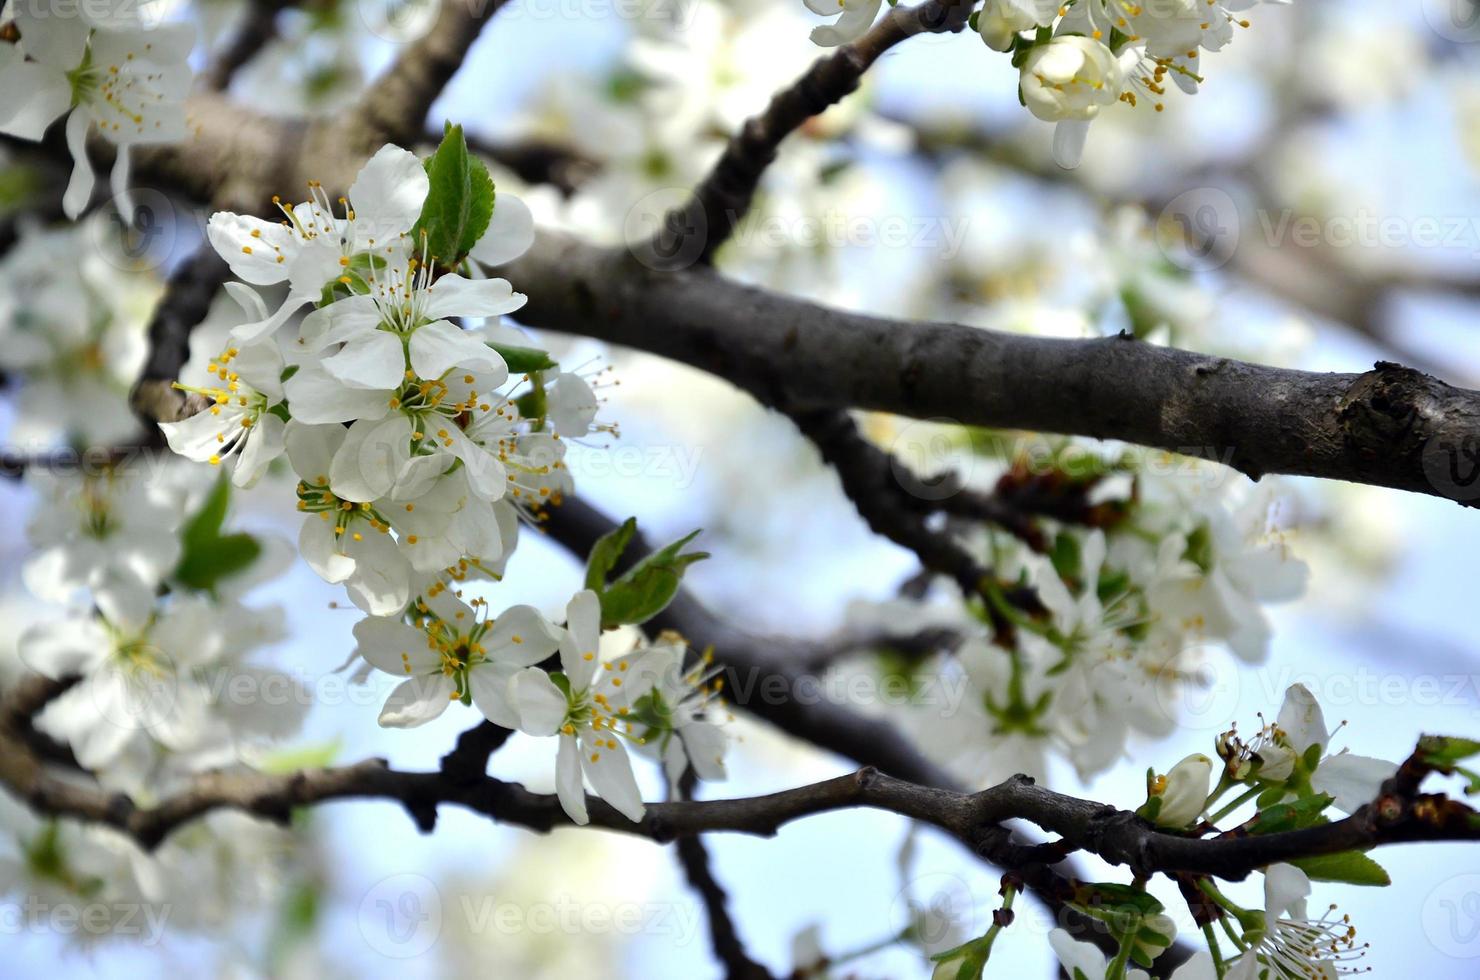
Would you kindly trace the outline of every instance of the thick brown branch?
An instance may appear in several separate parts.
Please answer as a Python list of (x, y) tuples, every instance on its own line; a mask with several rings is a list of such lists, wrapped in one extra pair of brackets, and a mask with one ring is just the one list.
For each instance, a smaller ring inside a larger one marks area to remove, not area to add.
[(728, 379), (766, 402), (801, 410), (850, 406), (973, 425), (1112, 438), (1224, 462), (1255, 478), (1270, 472), (1374, 484), (1471, 502), (1480, 498), (1480, 473), (1472, 473), (1468, 455), (1480, 438), (1480, 394), (1386, 362), (1363, 374), (1325, 374), (1282, 369), (1141, 343), (1127, 337), (1069, 340), (1010, 334), (947, 323), (901, 321), (836, 310), (730, 280), (702, 266), (679, 274), (653, 273), (629, 257), (547, 232), (527, 256), (502, 271), (531, 296), (519, 319), (534, 326), (591, 336), (679, 360)]

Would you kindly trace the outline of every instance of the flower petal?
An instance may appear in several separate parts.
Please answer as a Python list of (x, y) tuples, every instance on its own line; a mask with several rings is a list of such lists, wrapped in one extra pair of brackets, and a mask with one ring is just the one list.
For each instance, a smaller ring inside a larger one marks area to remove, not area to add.
[(417, 727), (435, 719), (444, 713), (454, 698), (456, 688), (453, 680), (439, 673), (409, 678), (394, 689), (387, 699), (378, 720), (383, 727), (406, 728)]
[(410, 460), (411, 419), (397, 412), (386, 419), (361, 419), (352, 424), (343, 443), (333, 458), (329, 473), (331, 489), (335, 495), (347, 501), (370, 502), (385, 496), (395, 484), (402, 470)]
[(1277, 727), (1283, 732), (1291, 747), (1297, 755), (1303, 755), (1311, 745), (1320, 745), (1324, 750), (1328, 737), (1328, 733), (1321, 708), (1310, 690), (1302, 684), (1295, 684), (1288, 687), (1276, 721)]
[(429, 288), (423, 313), (428, 319), (436, 320), (457, 317), (490, 317), (514, 312), (526, 304), (528, 298), (523, 294), (514, 292), (509, 282), (500, 278), (473, 280), (454, 273), (445, 275)]
[(1380, 793), (1382, 784), (1396, 773), (1398, 766), (1389, 761), (1342, 752), (1322, 759), (1311, 778), (1312, 788), (1333, 797), (1335, 807), (1348, 814), (1353, 813), (1362, 806), (1377, 799)]
[(427, 634), (396, 619), (384, 617), (367, 617), (356, 624), (353, 631), (357, 644), (357, 651), (365, 660), (378, 669), (397, 676), (429, 674), (437, 671), (441, 664), (441, 653), (429, 647)]
[(374, 390), (350, 388), (329, 374), (320, 363), (311, 361), (301, 364), (299, 370), (285, 382), (284, 389), (293, 418), (299, 422), (309, 424), (324, 424), (348, 422), (357, 419), (375, 419), (383, 417), (389, 412), (388, 396), (384, 390)]
[(375, 390), (385, 392), (392, 391), (400, 385), (404, 375), (404, 359), (400, 341), (395, 335), (385, 331), (376, 330), (347, 342), (339, 352), (324, 359), (321, 364), (329, 374), (350, 388)]
[(568, 709), (567, 697), (553, 682), (546, 672), (537, 667), (528, 667), (513, 676), (509, 684), (509, 692), (517, 717), (519, 730), (534, 736), (545, 737), (556, 735), (563, 723)]
[(567, 815), (578, 825), (586, 825), (589, 821), (586, 805), (580, 757), (581, 750), (575, 735), (560, 735), (557, 757), (556, 782), (557, 795)]
[(411, 365), (418, 377), (428, 380), (436, 380), (455, 367), (479, 372), (497, 379), (491, 383), (502, 384), (507, 377), (507, 369), (501, 356), (485, 344), (446, 320), (438, 320), (420, 327), (410, 336), (409, 347)]
[(477, 261), (486, 265), (495, 266), (504, 264), (520, 257), (532, 246), (535, 236), (533, 217), (527, 205), (514, 195), (501, 191), (496, 195), (493, 213), (487, 230), (470, 252), (470, 256)]
[(354, 223), (355, 244), (360, 248), (382, 246), (410, 231), (417, 220), (429, 191), (429, 180), (424, 165), (413, 153), (392, 144), (385, 144), (362, 168), (350, 188), (348, 198), (355, 214)]
[(87, 206), (91, 198), (95, 180), (86, 148), (86, 139), (91, 117), (79, 109), (74, 109), (67, 118), (65, 129), (66, 141), (74, 162), (74, 166), (63, 199), (63, 210), (68, 217), (75, 219)]
[(520, 667), (536, 665), (557, 650), (560, 641), (558, 629), (530, 605), (515, 605), (506, 610), (497, 617), (485, 641), (489, 658)]
[(593, 788), (599, 796), (633, 822), (640, 822), (646, 813), (628, 755), (620, 740), (611, 735), (603, 739), (602, 733), (586, 731), (581, 736), (581, 765)]

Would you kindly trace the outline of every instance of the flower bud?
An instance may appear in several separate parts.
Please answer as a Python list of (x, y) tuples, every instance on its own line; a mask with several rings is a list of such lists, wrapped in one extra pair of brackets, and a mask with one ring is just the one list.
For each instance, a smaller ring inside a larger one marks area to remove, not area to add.
[(1120, 95), (1124, 78), (1118, 58), (1100, 41), (1077, 35), (1062, 35), (1033, 48), (1022, 67), (1020, 81), (1022, 96), (1027, 107), (1034, 116), (1045, 121), (1094, 119), (1102, 107), (1114, 104)]
[(1202, 754), (1192, 754), (1176, 764), (1152, 792), (1161, 798), (1161, 805), (1154, 820), (1159, 826), (1185, 828), (1199, 817), (1207, 800), (1214, 765), (1210, 758)]

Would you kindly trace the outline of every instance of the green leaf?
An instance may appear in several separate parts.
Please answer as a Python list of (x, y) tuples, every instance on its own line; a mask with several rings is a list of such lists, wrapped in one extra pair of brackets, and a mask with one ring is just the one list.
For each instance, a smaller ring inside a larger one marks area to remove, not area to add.
[(1419, 741), (1417, 750), (1427, 764), (1442, 770), (1449, 770), (1462, 760), (1480, 753), (1480, 741), (1465, 738), (1442, 736), (1431, 736), (1425, 735)]
[(1360, 851), (1349, 851), (1340, 853), (1292, 860), (1290, 863), (1301, 869), (1313, 880), (1344, 883), (1356, 885), (1385, 887), (1392, 883), (1387, 871), (1377, 862)]
[(1050, 558), (1054, 569), (1062, 579), (1078, 579), (1082, 566), (1081, 548), (1078, 540), (1070, 533), (1064, 532), (1057, 535), (1053, 541)]
[(506, 363), (511, 375), (523, 374), (558, 368), (558, 363), (545, 351), (535, 348), (486, 342), (488, 346), (498, 353)]
[(635, 519), (629, 518), (620, 528), (599, 540), (593, 548), (588, 564), (586, 586), (597, 592), (600, 600), (603, 628), (624, 624), (638, 625), (658, 614), (673, 600), (685, 570), (690, 564), (708, 557), (706, 552), (683, 553), (682, 549), (699, 534), (697, 530), (643, 559), (617, 579), (608, 583), (605, 579), (637, 532)]
[(637, 526), (635, 518), (628, 518), (620, 527), (598, 539), (589, 555), (585, 587), (600, 593), (605, 587), (607, 577), (616, 564), (636, 533)]
[(469, 153), (462, 127), (449, 124), (445, 126), (443, 141), (426, 163), (430, 186), (421, 214), (412, 230), (413, 240), (419, 249), (424, 245), (429, 256), (443, 269), (455, 268), (486, 231), (493, 212), (495, 195), (493, 183), (484, 164)]
[(248, 568), (261, 554), (261, 546), (253, 536), (244, 533), (220, 534), (229, 505), (230, 485), (223, 474), (216, 483), (200, 509), (187, 522), (181, 530), (181, 557), (172, 577), (181, 585), (201, 591), (213, 591), (220, 580)]
[(1246, 826), (1248, 833), (1257, 835), (1295, 830), (1326, 822), (1322, 812), (1335, 801), (1328, 795), (1318, 794), (1307, 798), (1275, 805), (1262, 810), (1251, 819)]
[(1160, 901), (1142, 889), (1118, 883), (1103, 882), (1080, 884), (1071, 903), (1088, 915), (1108, 924), (1114, 934), (1124, 935), (1140, 927), (1145, 920), (1164, 911), (1164, 907)]

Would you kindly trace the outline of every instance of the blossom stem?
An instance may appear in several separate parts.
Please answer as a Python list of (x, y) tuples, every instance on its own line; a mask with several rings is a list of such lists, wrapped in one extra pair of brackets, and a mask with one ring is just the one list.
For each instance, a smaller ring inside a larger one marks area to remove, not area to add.
[(1255, 797), (1262, 792), (1262, 787), (1253, 786), (1208, 817), (1208, 822), (1215, 824), (1242, 805)]
[(1202, 928), (1213, 963), (1216, 977), (1220, 980), (1224, 977), (1227, 968), (1222, 957), (1221, 949), (1211, 921), (1203, 924)]

